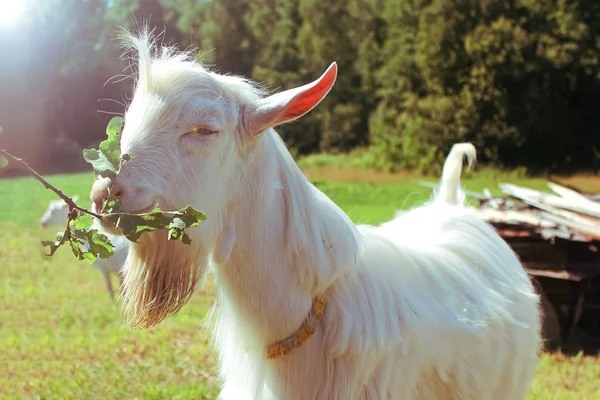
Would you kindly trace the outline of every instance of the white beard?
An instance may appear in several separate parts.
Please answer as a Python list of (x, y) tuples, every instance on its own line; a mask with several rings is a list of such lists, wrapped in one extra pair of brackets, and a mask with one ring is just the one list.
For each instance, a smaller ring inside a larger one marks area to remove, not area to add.
[(166, 318), (177, 313), (189, 300), (206, 276), (207, 252), (203, 247), (194, 244), (188, 245), (184, 244), (180, 241), (168, 240), (166, 230), (144, 233), (138, 240), (139, 244), (131, 243), (130, 251), (123, 267), (123, 285), (122, 289), (123, 307), (129, 324), (135, 328), (149, 328), (159, 323)]

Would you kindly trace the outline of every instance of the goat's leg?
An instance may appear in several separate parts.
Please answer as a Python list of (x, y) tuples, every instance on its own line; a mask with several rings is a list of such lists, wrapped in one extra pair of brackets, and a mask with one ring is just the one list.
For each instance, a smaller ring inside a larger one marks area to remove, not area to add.
[(107, 288), (111, 297), (112, 301), (115, 302), (113, 286), (110, 278), (110, 272), (107, 270), (105, 269), (102, 271), (106, 282)]

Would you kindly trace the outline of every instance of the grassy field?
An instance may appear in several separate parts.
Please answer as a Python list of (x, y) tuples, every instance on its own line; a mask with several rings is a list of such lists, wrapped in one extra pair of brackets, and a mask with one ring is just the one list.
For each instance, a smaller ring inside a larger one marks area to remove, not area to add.
[[(59, 227), (40, 230), (38, 221), (48, 202), (56, 196), (31, 179), (0, 180), (0, 399), (215, 399), (218, 386), (214, 379), (213, 358), (203, 326), (203, 316), (211, 305), (214, 288), (211, 283), (177, 315), (148, 331), (132, 331), (123, 325), (118, 310), (108, 297), (101, 274), (88, 264), (74, 259), (67, 248), (60, 249), (52, 261), (44, 261), (39, 251), (38, 240), (52, 238)], [(332, 168), (323, 171), (314, 166), (306, 165), (307, 174), (357, 222), (377, 224), (392, 216), (396, 209), (410, 207), (426, 200), (430, 192), (410, 180), (406, 174), (391, 175)], [(543, 355), (528, 399), (572, 399), (582, 400), (600, 399), (600, 358), (579, 356), (570, 357), (560, 354)], [(69, 195), (80, 195), (82, 199), (88, 198), (91, 174), (49, 177), (49, 181), (62, 189)], [(463, 180), (469, 190), (493, 189), (507, 176), (485, 174)], [(587, 176), (569, 180), (588, 190), (600, 189), (600, 182)], [(544, 188), (544, 181), (520, 179), (512, 182), (540, 189)]]

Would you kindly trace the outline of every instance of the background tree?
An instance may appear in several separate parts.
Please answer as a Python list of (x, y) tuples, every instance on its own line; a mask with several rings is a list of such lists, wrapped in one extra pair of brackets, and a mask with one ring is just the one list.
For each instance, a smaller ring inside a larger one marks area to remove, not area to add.
[(130, 30), (145, 24), (162, 33), (161, 43), (199, 49), (199, 60), (219, 72), (248, 76), (262, 83), (269, 92), (313, 81), (334, 59), (339, 65), (338, 82), (323, 103), (299, 121), (277, 128), (296, 154), (347, 151), (366, 146), (374, 166), (389, 170), (402, 169), (437, 173), (452, 143), (472, 140), (481, 151), (480, 160), (510, 167), (523, 165), (533, 170), (565, 171), (600, 166), (600, 136), (598, 132), (600, 114), (594, 111), (600, 103), (600, 3), (593, 0), (320, 0), (68, 0), (39, 3), (13, 32), (0, 34), (0, 117), (6, 132), (7, 148), (31, 161), (42, 173), (87, 169), (79, 154), (82, 148), (99, 143), (110, 115), (97, 112), (123, 113), (132, 81), (119, 80), (127, 63), (118, 60), (121, 52), (116, 39), (120, 27)]
[(389, 28), (384, 49), (384, 65), (378, 72), (381, 102), (372, 120), (371, 131), (376, 148), (386, 166), (413, 167), (423, 170), (439, 167), (443, 157), (453, 142), (469, 140), (485, 151), (483, 160), (511, 166), (524, 165), (535, 168), (572, 167), (590, 165), (594, 157), (592, 150), (598, 143), (596, 128), (599, 116), (588, 104), (598, 103), (598, 62), (599, 46), (597, 22), (599, 6), (583, 1), (566, 2), (476, 1), (414, 1), (388, 1), (384, 15)]

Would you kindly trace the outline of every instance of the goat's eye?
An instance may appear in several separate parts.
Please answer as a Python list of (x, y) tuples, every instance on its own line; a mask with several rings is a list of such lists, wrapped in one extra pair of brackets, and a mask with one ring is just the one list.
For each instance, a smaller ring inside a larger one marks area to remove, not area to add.
[(205, 136), (209, 136), (217, 133), (217, 131), (209, 128), (201, 127), (196, 127), (183, 134), (185, 135), (183, 136), (191, 135), (195, 134)]

